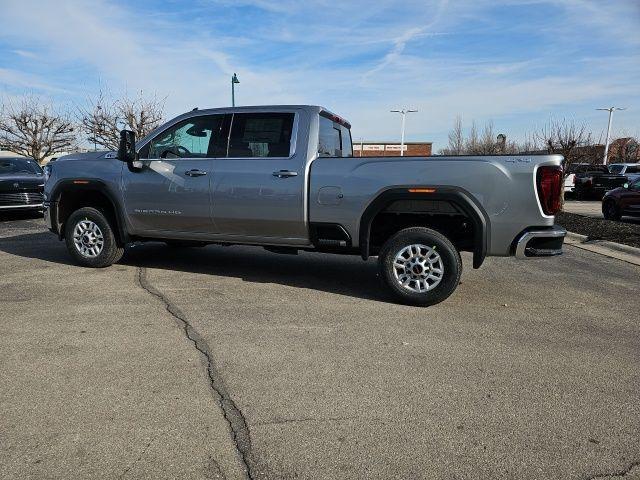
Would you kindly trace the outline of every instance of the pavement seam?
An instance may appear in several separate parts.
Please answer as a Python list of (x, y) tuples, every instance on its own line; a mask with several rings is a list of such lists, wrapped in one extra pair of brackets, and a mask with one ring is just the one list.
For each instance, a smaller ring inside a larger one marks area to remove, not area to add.
[(250, 432), (244, 416), (229, 394), (219, 373), (216, 368), (209, 346), (204, 339), (191, 324), (184, 314), (161, 292), (150, 284), (146, 274), (147, 270), (145, 267), (138, 267), (138, 281), (141, 288), (161, 301), (170, 315), (175, 318), (187, 338), (206, 359), (207, 371), (210, 387), (229, 426), (232, 439), (247, 478), (253, 480), (253, 468), (254, 464), (251, 446)]
[(136, 459), (128, 466), (127, 467), (118, 478), (123, 479), (133, 468), (142, 458), (150, 447), (152, 443), (156, 440), (157, 436), (150, 440), (144, 448)]
[(612, 473), (604, 474), (597, 474), (592, 476), (586, 477), (586, 480), (594, 480), (608, 478), (620, 477), (624, 477), (630, 473), (636, 467), (640, 466), (640, 461), (635, 461), (629, 465), (626, 469), (617, 471)]

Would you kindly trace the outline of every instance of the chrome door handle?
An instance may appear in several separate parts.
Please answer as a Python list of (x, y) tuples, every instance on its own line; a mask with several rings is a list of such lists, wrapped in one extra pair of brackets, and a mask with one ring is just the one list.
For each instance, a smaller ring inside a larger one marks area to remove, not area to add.
[(279, 178), (283, 178), (294, 177), (298, 175), (298, 173), (293, 171), (285, 170), (280, 170), (272, 173), (272, 175)]
[(207, 175), (207, 172), (196, 169), (191, 169), (193, 170), (186, 171), (185, 174), (186, 176), (195, 177), (206, 175)]

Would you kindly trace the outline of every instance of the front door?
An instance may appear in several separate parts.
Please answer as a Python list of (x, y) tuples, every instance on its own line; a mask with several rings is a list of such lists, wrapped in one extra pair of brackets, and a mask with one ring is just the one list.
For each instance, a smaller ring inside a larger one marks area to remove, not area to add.
[(139, 165), (134, 168), (124, 168), (123, 173), (123, 190), (127, 213), (134, 234), (160, 236), (164, 233), (170, 237), (172, 233), (209, 234), (214, 232), (211, 215), (210, 194), (210, 184), (212, 175), (213, 159), (220, 151), (220, 142), (226, 143), (226, 136), (222, 133), (224, 115), (201, 115), (180, 121), (162, 132), (141, 149)]
[(308, 244), (308, 237), (304, 214), (305, 148), (296, 148), (296, 136), (302, 134), (297, 128), (296, 114), (292, 112), (271, 112), (267, 113), (235, 113), (232, 118), (227, 157), (214, 159), (214, 175), (212, 189), (214, 223), (219, 233), (227, 237), (245, 241), (258, 241), (280, 244)]

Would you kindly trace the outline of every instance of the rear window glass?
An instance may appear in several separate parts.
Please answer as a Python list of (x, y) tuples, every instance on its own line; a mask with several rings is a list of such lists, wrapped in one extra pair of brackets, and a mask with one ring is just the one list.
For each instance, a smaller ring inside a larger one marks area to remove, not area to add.
[(228, 157), (289, 157), (291, 153), (291, 142), (294, 119), (294, 113), (241, 113), (234, 115), (232, 129), (229, 141)]
[(350, 130), (344, 126), (339, 124), (328, 118), (320, 116), (319, 132), (318, 151), (319, 157), (353, 157), (353, 151), (352, 142)]

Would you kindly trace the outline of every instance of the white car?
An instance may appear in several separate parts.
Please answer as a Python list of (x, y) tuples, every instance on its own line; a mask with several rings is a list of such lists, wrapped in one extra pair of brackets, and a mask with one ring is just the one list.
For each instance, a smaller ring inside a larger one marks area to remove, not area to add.
[(624, 175), (630, 178), (630, 179), (635, 176), (640, 175), (640, 163), (615, 163), (609, 165), (609, 169), (610, 173), (619, 174)]

